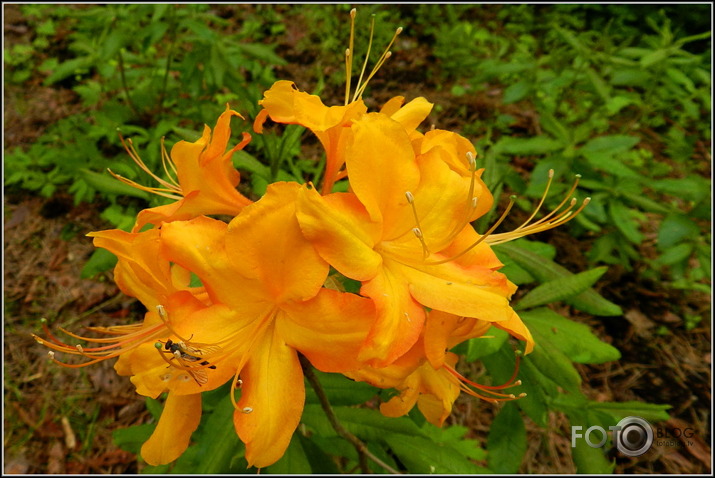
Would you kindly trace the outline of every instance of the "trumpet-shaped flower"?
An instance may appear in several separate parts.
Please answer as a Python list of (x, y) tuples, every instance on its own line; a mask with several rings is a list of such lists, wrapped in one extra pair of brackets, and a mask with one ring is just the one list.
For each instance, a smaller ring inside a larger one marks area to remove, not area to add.
[[(46, 339), (35, 336), (37, 341), (52, 349), (51, 356), (55, 362), (68, 367), (83, 367), (103, 360), (119, 357), (114, 367), (120, 375), (129, 375), (139, 394), (155, 398), (164, 392), (169, 391), (166, 407), (155, 431), (142, 448), (142, 455), (149, 464), (156, 465), (173, 461), (186, 449), (192, 432), (197, 428), (201, 413), (201, 392), (215, 388), (233, 378), (234, 372), (226, 367), (207, 375), (203, 360), (192, 362), (192, 356), (185, 354), (177, 357), (165, 349), (157, 350), (156, 344), (163, 345), (173, 340), (183, 344), (183, 337), (211, 340), (216, 339), (194, 328), (189, 320), (191, 313), (207, 307), (208, 297), (203, 287), (191, 287), (189, 283), (190, 275), (187, 270), (166, 260), (163, 254), (159, 229), (154, 229), (139, 233), (128, 233), (117, 229), (92, 233), (95, 245), (107, 249), (119, 257), (115, 270), (115, 281), (123, 292), (139, 299), (149, 309), (141, 323), (106, 327), (89, 327), (91, 331), (98, 333), (105, 337), (85, 337), (62, 330), (73, 338), (98, 344), (94, 346), (70, 345), (58, 339), (45, 326)], [(77, 364), (66, 364), (54, 359), (54, 351), (81, 356), (90, 360)]]
[[(345, 276), (364, 282), (360, 293), (374, 300), (379, 316), (360, 357), (376, 366), (389, 364), (412, 347), (419, 337), (425, 318), (424, 307), (493, 322), (508, 320), (513, 312), (507, 301), (516, 288), (497, 269), (502, 265), (484, 242), (472, 247), (466, 243), (479, 237), (469, 223), (490, 208), (492, 198), (473, 167), (468, 179), (453, 165), (441, 158), (449, 147), (431, 145), (427, 151), (416, 155), (409, 133), (401, 123), (383, 114), (367, 114), (352, 125), (350, 139), (346, 146), (346, 162), (352, 193), (337, 193), (322, 197), (308, 188), (302, 188), (298, 203), (298, 219), (304, 234), (311, 240), (322, 257)], [(428, 147), (432, 138), (426, 136), (415, 141)]]
[(147, 224), (159, 225), (163, 222), (190, 219), (201, 215), (214, 214), (236, 215), (251, 201), (236, 190), (240, 180), (240, 173), (234, 168), (231, 160), (233, 153), (244, 148), (249, 143), (251, 136), (244, 132), (242, 141), (232, 148), (226, 151), (230, 137), (230, 120), (232, 116), (244, 117), (227, 107), (225, 112), (221, 114), (213, 131), (206, 125), (201, 138), (194, 142), (181, 141), (175, 144), (169, 156), (162, 144), (162, 159), (166, 174), (170, 177), (170, 182), (162, 179), (148, 169), (130, 143), (127, 148), (134, 161), (146, 172), (160, 183), (162, 187), (146, 187), (115, 174), (114, 176), (133, 187), (175, 200), (173, 203), (140, 211), (133, 231), (139, 231)]
[[(367, 112), (362, 96), (370, 80), (391, 55), (390, 48), (403, 29), (399, 27), (372, 69), (363, 82), (372, 44), (373, 23), (371, 27), (370, 40), (362, 70), (351, 99), (351, 78), (354, 55), (354, 22), (356, 13), (354, 8), (351, 12), (351, 29), (349, 46), (345, 53), (346, 75), (345, 101), (343, 106), (326, 106), (318, 96), (299, 91), (293, 82), (287, 81), (278, 81), (264, 93), (264, 98), (259, 103), (263, 108), (254, 120), (254, 131), (260, 134), (263, 130), (263, 125), (268, 117), (275, 122), (286, 124), (296, 124), (309, 128), (318, 138), (326, 151), (326, 163), (322, 188), (322, 194), (330, 193), (336, 181), (346, 176), (346, 171), (341, 169), (345, 163), (345, 144), (351, 124)], [(386, 103), (381, 110), (382, 113), (402, 123), (408, 131), (414, 132), (416, 127), (426, 118), (433, 105), (423, 98), (416, 98), (403, 107), (404, 97), (396, 96)]]
[[(304, 401), (303, 376), (297, 352), (306, 356), (317, 369), (329, 372), (344, 372), (358, 367), (357, 354), (374, 319), (374, 306), (369, 299), (321, 287), (327, 278), (328, 266), (301, 233), (295, 214), (295, 200), (300, 186), (294, 183), (273, 183), (262, 199), (247, 208), (228, 225), (208, 218), (198, 218), (185, 222), (173, 222), (162, 226), (162, 238), (167, 255), (172, 261), (193, 272), (201, 279), (214, 306), (197, 313), (191, 320), (198, 326), (206, 319), (217, 317), (216, 332), (223, 337), (212, 343), (232, 355), (231, 366), (241, 378), (241, 395), (234, 418), (235, 429), (246, 445), (246, 460), (259, 468), (270, 465), (282, 456), (299, 421)], [(241, 413), (250, 408), (252, 413)]]
[[(400, 357), (393, 363), (384, 367), (374, 367), (367, 365), (345, 374), (353, 379), (367, 382), (379, 388), (396, 388), (400, 393), (381, 405), (380, 409), (384, 416), (395, 417), (405, 415), (416, 405), (430, 423), (440, 427), (451, 412), (453, 403), (461, 392), (490, 401), (502, 401), (516, 399), (516, 395), (501, 393), (504, 389), (521, 384), (515, 380), (516, 372), (508, 383), (500, 386), (491, 386), (475, 383), (465, 378), (454, 369), (458, 356), (446, 350), (468, 339), (483, 336), (492, 323), (471, 318), (460, 317), (439, 311), (433, 310), (429, 314), (423, 333), (409, 351)], [(524, 324), (513, 322), (517, 330), (505, 329), (518, 338), (523, 339), (520, 332)], [(494, 324), (504, 325), (506, 321)]]
[[(326, 106), (318, 96), (299, 91), (293, 82), (281, 80), (264, 93), (264, 97), (259, 103), (263, 108), (259, 113), (254, 123), (254, 131), (261, 133), (266, 119), (270, 117), (274, 122), (286, 124), (298, 124), (311, 130), (319, 139), (326, 152), (326, 163), (322, 193), (328, 195), (336, 181), (345, 177), (346, 173), (342, 168), (345, 163), (346, 141), (351, 124), (367, 112), (367, 108), (361, 99), (357, 99), (343, 106)], [(390, 100), (382, 107), (381, 112), (402, 123), (408, 131), (413, 131), (424, 120), (433, 106), (423, 98), (417, 98), (403, 106), (404, 98), (399, 96)]]

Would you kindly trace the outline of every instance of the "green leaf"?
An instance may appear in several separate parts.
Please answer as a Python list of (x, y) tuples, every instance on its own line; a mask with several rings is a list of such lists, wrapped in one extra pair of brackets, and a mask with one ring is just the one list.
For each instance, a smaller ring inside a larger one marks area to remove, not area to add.
[(613, 223), (624, 236), (632, 243), (638, 245), (643, 241), (643, 236), (639, 230), (639, 225), (636, 221), (634, 212), (621, 202), (617, 200), (613, 200), (609, 202), (609, 212)]
[(711, 184), (709, 180), (696, 175), (692, 175), (684, 178), (674, 179), (669, 178), (652, 181), (648, 183), (650, 187), (657, 191), (687, 200), (698, 202), (707, 199), (711, 193)]
[(405, 466), (410, 473), (417, 474), (464, 474), (487, 473), (485, 469), (479, 467), (471, 462), (458, 451), (444, 444), (436, 443), (428, 438), (421, 436), (399, 436), (390, 434), (385, 436), (385, 440), (395, 454)]
[[(326, 454), (313, 440), (314, 437), (308, 438), (299, 433), (295, 433), (293, 438), (297, 437), (301, 445), (310, 465), (311, 473), (318, 474), (339, 474), (338, 468), (331, 457), (336, 456), (335, 451), (335, 440), (331, 440), (330, 455)], [(339, 440), (343, 443), (347, 443), (343, 440)], [(354, 449), (352, 446), (348, 445), (349, 447)]]
[(604, 450), (600, 448), (593, 448), (584, 440), (577, 440), (576, 445), (572, 450), (572, 455), (578, 474), (599, 474), (603, 475), (612, 473), (615, 466), (615, 462), (609, 462), (604, 455)]
[(580, 393), (581, 378), (578, 372), (574, 367), (571, 360), (562, 352), (557, 347), (551, 347), (544, 341), (538, 343), (533, 352), (524, 358), (524, 364), (531, 364), (545, 377), (555, 384), (567, 391), (573, 393)]
[(608, 135), (594, 138), (588, 141), (585, 145), (580, 148), (580, 153), (593, 153), (597, 152), (610, 154), (613, 155), (627, 151), (631, 149), (640, 142), (640, 138), (635, 136), (623, 135)]
[(620, 190), (619, 194), (630, 202), (641, 208), (643, 211), (665, 214), (673, 213), (673, 208), (666, 205), (662, 202), (658, 202), (648, 198), (649, 197), (644, 196), (642, 190), (639, 194), (624, 190)]
[[(546, 428), (548, 421), (549, 403), (559, 392), (555, 383), (546, 377), (536, 368), (532, 362), (522, 361), (519, 370), (519, 377), (523, 384), (510, 392), (515, 394), (526, 392), (526, 397), (521, 398), (516, 402), (522, 410), (540, 427)], [(495, 384), (507, 383), (512, 377), (516, 365), (514, 352), (509, 344), (505, 343), (498, 352), (481, 358)]]
[(291, 474), (311, 474), (313, 471), (308, 458), (304, 450), (297, 433), (294, 433), (284, 455), (275, 463), (265, 468), (261, 469), (261, 473), (272, 474), (280, 474), (284, 475)]
[(128, 185), (106, 174), (100, 174), (83, 168), (79, 170), (82, 179), (94, 188), (104, 194), (123, 196), (131, 196), (149, 200), (149, 194), (146, 192)]
[(505, 104), (509, 104), (517, 102), (523, 99), (531, 92), (532, 88), (532, 83), (529, 81), (523, 80), (518, 82), (511, 85), (505, 89), (503, 94), (502, 101)]
[(464, 437), (469, 430), (467, 427), (456, 425), (441, 428), (433, 425), (426, 421), (421, 428), (427, 436), (431, 438), (436, 443), (447, 445), (458, 451), (464, 456), (473, 460), (481, 461), (487, 459), (487, 452), (482, 448), (477, 440), (465, 438)]
[(684, 262), (691, 256), (695, 246), (691, 243), (681, 243), (669, 249), (658, 257), (654, 262), (655, 264), (662, 265), (672, 265)]
[(664, 421), (668, 420), (670, 417), (666, 410), (672, 408), (671, 405), (663, 404), (655, 404), (636, 401), (620, 402), (601, 402), (589, 401), (588, 408), (612, 415), (617, 421), (629, 416), (638, 416), (643, 418), (652, 423)]
[[(519, 265), (542, 282), (573, 275), (566, 269), (545, 258), (514, 243), (506, 243), (495, 246), (495, 250), (502, 251), (510, 257)], [(595, 315), (604, 316), (623, 315), (620, 307), (602, 297), (592, 288), (564, 301), (582, 311)]]
[(467, 351), (465, 359), (469, 362), (473, 362), (485, 356), (493, 354), (500, 349), (503, 344), (507, 341), (509, 334), (505, 331), (492, 326), (484, 336), (470, 339), (468, 341)]
[(139, 454), (143, 443), (147, 441), (153, 432), (156, 426), (154, 423), (148, 423), (140, 425), (117, 429), (112, 432), (112, 436), (114, 443), (122, 449), (131, 453)]
[[(383, 416), (379, 411), (368, 409), (362, 409), (338, 406), (333, 408), (338, 419), (348, 431), (365, 440), (381, 440), (388, 434), (415, 435), (423, 435), (421, 431), (413, 421), (406, 417), (390, 418)], [(337, 436), (337, 432), (333, 429), (320, 405), (306, 404), (303, 413), (302, 422), (314, 429), (320, 435), (324, 437)]]
[(618, 360), (621, 356), (619, 351), (612, 346), (603, 342), (595, 336), (588, 326), (570, 320), (547, 308), (541, 308), (521, 313), (520, 316), (531, 332), (538, 348), (555, 348), (561, 351), (571, 360), (578, 363), (601, 363)]
[(647, 68), (666, 59), (670, 55), (670, 51), (666, 49), (658, 49), (644, 56), (640, 59), (640, 63), (643, 68)]
[(58, 65), (56, 69), (44, 80), (43, 84), (47, 86), (51, 85), (68, 77), (75, 74), (76, 72), (87, 69), (94, 61), (93, 57), (88, 56), (84, 57), (74, 58), (66, 61)]
[(235, 410), (229, 396), (225, 395), (211, 413), (203, 413), (209, 417), (204, 417), (198, 430), (192, 435), (192, 439), (196, 444), (197, 449), (196, 462), (193, 472), (199, 472), (209, 474), (236, 472), (245, 471), (245, 463), (237, 465), (237, 458), (243, 457), (245, 449), (243, 444), (236, 434), (233, 422), (233, 415)]
[(685, 215), (678, 213), (670, 213), (663, 221), (660, 226), (658, 234), (657, 245), (658, 249), (662, 251), (669, 249), (685, 239), (689, 238), (693, 239), (700, 235), (700, 230), (696, 224)]
[(538, 136), (530, 138), (519, 138), (507, 136), (502, 138), (494, 145), (494, 149), (497, 154), (518, 155), (542, 155), (563, 149), (566, 145), (560, 141), (544, 136)]
[[(364, 403), (372, 398), (378, 393), (378, 389), (364, 382), (357, 382), (349, 379), (341, 374), (320, 372), (316, 370), (315, 373), (327, 395), (331, 405), (355, 405)], [(312, 387), (306, 387), (306, 404), (318, 404), (320, 403)]]
[(608, 269), (603, 266), (570, 276), (558, 278), (544, 283), (538, 286), (525, 295), (517, 304), (514, 308), (520, 310), (562, 300), (576, 295), (589, 289)]
[(104, 249), (95, 249), (92, 254), (81, 270), (80, 277), (83, 279), (91, 278), (101, 273), (112, 269), (117, 263), (118, 259), (114, 254)]
[(607, 84), (600, 75), (598, 75), (594, 69), (588, 66), (585, 70), (588, 78), (597, 93), (606, 104), (610, 99), (610, 95), (609, 88)]
[(610, 83), (615, 86), (638, 87), (647, 87), (652, 80), (652, 74), (646, 70), (639, 68), (623, 68), (614, 70), (611, 76)]
[(488, 467), (496, 473), (505, 474), (513, 474), (517, 473), (526, 451), (527, 445), (527, 437), (524, 422), (515, 403), (507, 401), (495, 418), (490, 428), (487, 441), (488, 459)]

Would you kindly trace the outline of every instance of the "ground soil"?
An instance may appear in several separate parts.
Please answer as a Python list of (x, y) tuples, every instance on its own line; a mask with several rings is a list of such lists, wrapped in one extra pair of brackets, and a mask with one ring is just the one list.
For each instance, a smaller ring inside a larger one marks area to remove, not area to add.
[[(86, 233), (111, 227), (99, 218), (102, 202), (74, 204), (70, 195), (61, 191), (51, 198), (42, 198), (21, 190), (6, 190), (4, 200), (4, 473), (136, 473), (142, 467), (135, 456), (118, 448), (111, 439), (113, 430), (147, 422), (151, 418), (127, 378), (117, 376), (109, 362), (84, 369), (64, 369), (47, 360), (46, 352), (29, 334), (40, 333), (39, 317), (47, 317), (54, 324), (77, 330), (86, 325), (108, 325), (120, 319), (131, 320), (142, 317), (142, 306), (119, 292), (109, 273), (90, 279), (80, 279), (81, 270), (94, 248)], [(656, 446), (637, 460), (615, 456), (615, 473), (711, 473), (711, 360), (710, 297), (706, 294), (665, 288), (663, 284), (645, 280), (637, 272), (612, 267), (599, 283), (599, 292), (624, 308), (625, 316), (608, 318), (588, 316), (566, 307), (561, 312), (592, 327), (602, 339), (618, 348), (624, 357), (619, 362), (579, 367), (587, 397), (603, 401), (642, 401), (672, 405), (670, 420), (655, 425), (664, 430), (694, 429), (692, 446)], [(442, 106), (442, 114), (429, 119), (442, 128), (458, 128), (478, 115), (492, 114), (496, 108), (515, 116), (526, 132), (539, 130), (536, 114), (526, 106), (499, 106), (499, 90), (453, 98), (442, 85), (431, 84), (414, 66), (430, 61), (419, 48), (398, 54), (394, 71), (403, 71), (400, 78), (373, 81), (374, 102), (379, 105), (396, 91), (410, 98), (421, 95)], [(29, 81), (24, 89), (5, 87), (5, 149), (31, 143), (51, 122), (82, 109), (73, 91), (41, 86), (40, 81)], [(520, 473), (574, 473), (567, 419), (554, 413), (547, 431), (530, 424), (527, 428), (529, 445)], [(448, 422), (470, 427), (470, 437), (485, 440), (496, 409), (492, 405), (462, 396)], [(285, 34), (278, 53), (293, 61), (279, 71), (279, 77), (292, 79), (308, 90), (310, 80), (298, 59), (305, 53), (292, 50), (295, 38), (300, 37), (300, 22), (294, 23)], [(538, 237), (557, 246), (559, 262), (575, 271), (583, 270), (585, 245), (559, 230)], [(5, 7), (5, 42), (21, 40), (27, 28), (18, 9)], [(699, 326), (691, 330), (684, 329), (685, 313), (704, 317)], [(457, 119), (449, 114), (466, 110), (470, 113)], [(341, 95), (328, 87), (325, 98)]]

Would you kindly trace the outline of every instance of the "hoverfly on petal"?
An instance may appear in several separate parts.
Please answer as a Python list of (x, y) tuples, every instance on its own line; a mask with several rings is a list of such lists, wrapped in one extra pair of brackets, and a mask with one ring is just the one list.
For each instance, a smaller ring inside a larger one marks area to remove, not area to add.
[[(216, 370), (216, 366), (211, 364), (203, 358), (214, 354), (220, 350), (220, 346), (194, 343), (189, 345), (188, 341), (179, 340), (175, 342), (169, 339), (164, 343), (160, 341), (155, 343), (155, 346), (160, 353), (163, 359), (171, 366), (178, 368), (188, 373), (196, 382), (200, 386), (206, 384), (208, 380), (207, 368)], [(172, 355), (168, 359), (167, 355)]]

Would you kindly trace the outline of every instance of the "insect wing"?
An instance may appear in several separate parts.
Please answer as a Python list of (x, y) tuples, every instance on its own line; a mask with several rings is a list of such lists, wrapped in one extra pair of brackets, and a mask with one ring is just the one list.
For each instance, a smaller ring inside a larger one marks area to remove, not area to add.
[(207, 357), (212, 355), (220, 351), (221, 349), (219, 346), (207, 344), (195, 343), (188, 344), (186, 343), (181, 343), (179, 349), (183, 353), (194, 357), (201, 358)]
[[(194, 357), (183, 352), (174, 352), (174, 357), (180, 365), (180, 369), (186, 372), (195, 380), (198, 385), (204, 385), (208, 380), (208, 375), (205, 368), (202, 366), (197, 366), (195, 357)], [(189, 360), (186, 359), (187, 356), (192, 358)]]

